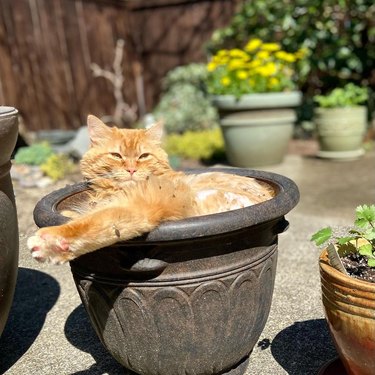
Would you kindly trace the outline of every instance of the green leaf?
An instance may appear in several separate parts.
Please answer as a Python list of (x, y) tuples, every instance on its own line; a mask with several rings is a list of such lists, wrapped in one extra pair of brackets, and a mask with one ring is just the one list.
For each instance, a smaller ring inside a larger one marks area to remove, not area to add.
[(370, 229), (363, 234), (363, 237), (368, 240), (370, 241), (374, 239), (375, 239), (375, 228), (372, 228)]
[(332, 228), (330, 227), (326, 227), (313, 234), (310, 240), (314, 242), (318, 246), (322, 245), (324, 243), (330, 239), (332, 235)]
[(358, 227), (362, 228), (366, 227), (369, 223), (375, 223), (375, 205), (367, 206), (369, 205), (361, 205), (363, 206), (358, 206), (356, 209), (356, 218), (355, 223)]
[(373, 267), (375, 267), (375, 259), (368, 259), (368, 266)]
[(355, 240), (355, 237), (351, 236), (349, 238), (349, 236), (347, 237), (342, 237), (337, 239), (337, 243), (340, 245), (342, 245), (346, 244), (350, 241)]
[(361, 255), (369, 257), (373, 257), (373, 252), (372, 254), (373, 249), (371, 244), (367, 244), (360, 246), (358, 249), (358, 251)]

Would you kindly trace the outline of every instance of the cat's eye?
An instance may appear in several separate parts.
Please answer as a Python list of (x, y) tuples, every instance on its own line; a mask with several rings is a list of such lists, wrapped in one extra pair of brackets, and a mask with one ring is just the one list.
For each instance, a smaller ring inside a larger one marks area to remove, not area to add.
[(140, 155), (139, 158), (140, 159), (144, 159), (150, 156), (150, 153), (144, 153)]
[(122, 159), (122, 155), (119, 153), (115, 152), (111, 152), (110, 155), (115, 158), (118, 159)]

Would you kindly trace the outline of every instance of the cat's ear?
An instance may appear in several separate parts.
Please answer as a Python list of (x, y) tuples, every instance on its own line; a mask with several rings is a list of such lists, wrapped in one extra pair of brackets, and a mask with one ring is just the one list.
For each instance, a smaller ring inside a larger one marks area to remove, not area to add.
[(158, 121), (149, 128), (146, 131), (147, 137), (152, 140), (158, 143), (159, 143), (162, 141), (163, 133), (163, 123), (162, 121)]
[(93, 115), (88, 115), (87, 121), (88, 131), (90, 139), (92, 145), (97, 144), (104, 140), (109, 138), (110, 136), (110, 128), (101, 121), (100, 119)]

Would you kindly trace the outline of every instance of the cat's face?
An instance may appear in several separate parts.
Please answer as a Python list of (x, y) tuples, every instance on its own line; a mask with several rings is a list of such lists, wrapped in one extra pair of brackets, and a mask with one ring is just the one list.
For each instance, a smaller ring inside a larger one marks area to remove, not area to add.
[(113, 185), (117, 186), (130, 181), (138, 181), (147, 179), (150, 175), (159, 175), (171, 169), (170, 168), (167, 155), (160, 146), (162, 134), (162, 128), (161, 124), (157, 124), (149, 129), (119, 129), (115, 127), (109, 127), (91, 114), (88, 118), (88, 127), (91, 143), (91, 147), (81, 160), (81, 171), (84, 177), (98, 185), (108, 186)]

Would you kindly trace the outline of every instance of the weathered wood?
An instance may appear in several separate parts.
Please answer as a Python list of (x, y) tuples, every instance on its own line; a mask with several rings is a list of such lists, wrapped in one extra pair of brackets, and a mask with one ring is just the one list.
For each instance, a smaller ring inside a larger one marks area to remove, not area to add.
[(111, 69), (115, 52), (116, 40), (125, 39), (123, 67), (124, 80), (123, 95), (128, 105), (137, 105), (141, 112), (150, 111), (157, 102), (160, 94), (162, 79), (170, 69), (183, 64), (205, 60), (203, 46), (215, 29), (227, 24), (241, 0), (92, 0), (0, 0), (0, 103), (18, 108), (28, 130), (77, 128), (84, 123), (87, 114), (92, 113), (98, 116), (112, 115), (116, 104), (111, 83), (100, 77), (94, 77), (90, 67), (93, 62), (105, 69)]

